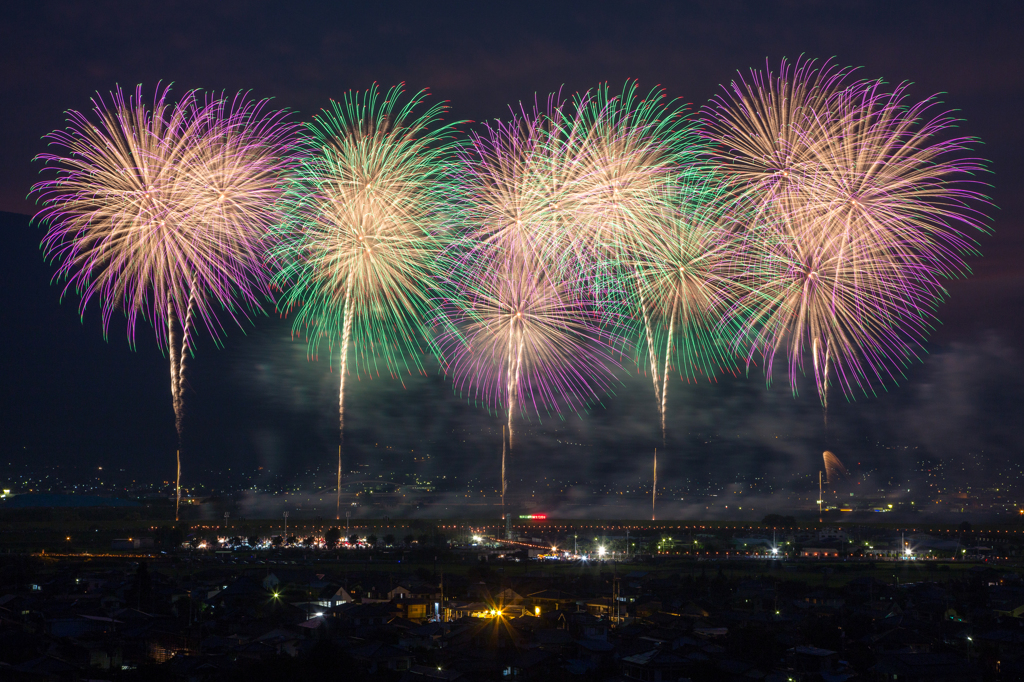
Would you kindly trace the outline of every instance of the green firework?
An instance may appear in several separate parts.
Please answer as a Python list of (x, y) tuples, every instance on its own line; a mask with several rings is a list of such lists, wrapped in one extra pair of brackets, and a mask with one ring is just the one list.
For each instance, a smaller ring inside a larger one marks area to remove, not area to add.
[(305, 153), (285, 199), (288, 218), (275, 236), (280, 269), (273, 283), (280, 289), (279, 308), (294, 311), (293, 331), (306, 334), (311, 355), (316, 355), (325, 344), (332, 358), (337, 351), (340, 372), (339, 427), (344, 431), (344, 386), (350, 360), (357, 374), (400, 376), (402, 372), (422, 371), (420, 356), (430, 342), (426, 327), (429, 320), (430, 296), (436, 265), (436, 241), (442, 219), (443, 179), (448, 176), (454, 124), (439, 125), (445, 106), (440, 103), (418, 113), (427, 93), (421, 90), (400, 106), (403, 90), (399, 85), (382, 95), (376, 86), (364, 92), (350, 92), (306, 125)]

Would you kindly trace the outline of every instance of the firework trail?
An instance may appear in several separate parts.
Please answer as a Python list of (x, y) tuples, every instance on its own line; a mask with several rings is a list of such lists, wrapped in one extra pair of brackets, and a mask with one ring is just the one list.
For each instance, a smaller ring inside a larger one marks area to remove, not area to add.
[(136, 325), (140, 316), (154, 321), (158, 346), (168, 349), (172, 397), (179, 444), (176, 509), (180, 500), (180, 452), (182, 433), (184, 373), (196, 325), (200, 321), (215, 340), (224, 332), (214, 308), (225, 310), (234, 321), (260, 308), (261, 296), (269, 294), (263, 230), (275, 221), (281, 174), (287, 167), (286, 151), (293, 129), (282, 112), (268, 110), (265, 101), (254, 101), (241, 94), (231, 99), (188, 92), (175, 104), (169, 98), (169, 88), (158, 88), (152, 106), (145, 104), (140, 86), (131, 96), (116, 88), (108, 101), (98, 95), (92, 102), (96, 122), (78, 111), (67, 111), (68, 127), (47, 136), (51, 143), (66, 150), (66, 155), (48, 153), (39, 156), (57, 176), (32, 187), (44, 206), (35, 217), (49, 227), (42, 242), (47, 257), (58, 262), (57, 278), (66, 278), (65, 292), (73, 288), (79, 295), (82, 315), (92, 297), (99, 297), (104, 335), (115, 310), (123, 309), (128, 319), (128, 338), (134, 347)]
[(344, 444), (345, 384), (351, 361), (357, 374), (400, 376), (399, 371), (422, 371), (419, 358), (431, 336), (427, 327), (430, 309), (430, 290), (435, 277), (437, 237), (442, 216), (440, 208), (449, 171), (449, 150), (455, 124), (437, 125), (446, 106), (438, 104), (416, 114), (427, 93), (421, 90), (399, 107), (404, 90), (398, 85), (382, 96), (376, 85), (365, 92), (351, 92), (306, 124), (305, 153), (285, 200), (289, 218), (277, 232), (277, 255), (283, 266), (274, 281), (283, 291), (278, 307), (297, 310), (292, 329), (306, 333), (312, 356), (325, 341), (332, 356), (337, 346), (339, 371), (339, 439)]
[(656, 502), (657, 480), (657, 448), (655, 448), (654, 452), (652, 482), (652, 521), (656, 521)]
[(905, 84), (885, 93), (880, 81), (851, 80), (851, 70), (805, 60), (792, 66), (784, 61), (779, 73), (753, 71), (749, 81), (739, 78), (709, 105), (707, 136), (716, 147), (716, 160), (738, 199), (750, 215), (744, 246), (747, 275), (740, 281), (746, 292), (739, 303), (745, 320), (740, 343), (749, 343), (748, 362), (756, 352), (765, 356), (769, 381), (775, 354), (785, 353), (794, 395), (806, 352), (810, 351), (816, 387), (827, 416), (829, 386), (836, 382), (847, 397), (893, 382), (915, 358), (934, 321), (933, 311), (946, 295), (942, 280), (968, 272), (962, 257), (977, 252), (970, 232), (985, 230), (985, 216), (973, 206), (987, 201), (970, 175), (986, 169), (983, 161), (961, 155), (976, 141), (947, 135), (957, 122), (949, 113), (938, 113), (935, 98), (912, 104)]

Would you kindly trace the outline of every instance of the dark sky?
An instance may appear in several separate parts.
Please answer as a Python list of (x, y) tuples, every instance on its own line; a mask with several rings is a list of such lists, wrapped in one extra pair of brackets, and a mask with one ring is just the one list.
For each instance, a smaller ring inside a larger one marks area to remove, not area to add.
[[(981, 154), (992, 161), (993, 234), (980, 239), (985, 258), (972, 261), (975, 275), (952, 284), (926, 359), (889, 395), (835, 406), (827, 436), (812, 392), (793, 400), (783, 382), (766, 391), (762, 377), (677, 388), (666, 477), (814, 470), (824, 443), (844, 458), (902, 470), (912, 458), (869, 444), (896, 443), (946, 457), (980, 449), (1010, 459), (1021, 457), (1021, 304), (1024, 299), (1022, 163), (1024, 156), (1024, 10), (1015, 2), (710, 2), (469, 3), (445, 8), (443, 3), (75, 2), (16, 3), (0, 16), (0, 210), (29, 216), (35, 208), (25, 198), (40, 166), (31, 159), (45, 148), (41, 136), (62, 125), (65, 108), (87, 109), (91, 94), (119, 85), (174, 83), (177, 93), (193, 87), (251, 91), (307, 117), (347, 89), (404, 81), (451, 102), (454, 117), (476, 121), (503, 116), (509, 105), (562, 87), (569, 92), (636, 77), (644, 88), (658, 84), (699, 108), (733, 73), (802, 54), (862, 68), (861, 75), (913, 83), (916, 97), (937, 93), (966, 120), (962, 131), (982, 140)], [(166, 366), (146, 332), (133, 353), (118, 327), (105, 343), (95, 311), (79, 323), (74, 296), (62, 303), (38, 250), (40, 231), (20, 216), (4, 215), (2, 260), (0, 453), (5, 456), (74, 462), (98, 461), (139, 471), (140, 476), (170, 476), (174, 441)], [(202, 344), (190, 381), (188, 446), (193, 460), (211, 467), (257, 462), (284, 473), (318, 462), (334, 447), (334, 380), (325, 363), (307, 363), (303, 345), (289, 341), (286, 322), (266, 318), (229, 336), (225, 349)], [(357, 384), (351, 401), (353, 458), (371, 463), (384, 446), (433, 454), (429, 471), (495, 476), (498, 469), (478, 453), (494, 449), (496, 420), (454, 398), (441, 376), (398, 385), (384, 380)], [(590, 418), (540, 426), (524, 440), (520, 463), (533, 476), (590, 476), (621, 480), (641, 475), (657, 436), (653, 400), (646, 383), (627, 375), (619, 392)]]

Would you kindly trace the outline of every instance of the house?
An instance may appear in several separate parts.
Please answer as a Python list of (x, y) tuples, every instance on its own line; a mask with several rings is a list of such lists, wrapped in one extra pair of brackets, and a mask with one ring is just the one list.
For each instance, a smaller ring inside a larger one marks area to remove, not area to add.
[(341, 604), (356, 602), (354, 596), (344, 587), (338, 587), (334, 590), (333, 586), (328, 586), (321, 594), (319, 599), (316, 601), (317, 605), (326, 608), (332, 608)]
[(90, 633), (105, 633), (114, 632), (122, 622), (109, 617), (86, 615), (78, 615), (64, 618), (54, 618), (47, 621), (47, 631), (54, 637), (81, 637)]
[(834, 670), (838, 662), (839, 656), (837, 652), (810, 646), (797, 646), (787, 651), (786, 659), (789, 666), (799, 673), (814, 674), (830, 673)]
[[(598, 597), (590, 599), (582, 600), (577, 604), (584, 607), (588, 613), (597, 616), (616, 616), (616, 604), (611, 598), (603, 597)], [(621, 604), (619, 607), (623, 615), (626, 610), (626, 604)]]
[(430, 600), (419, 598), (409, 598), (394, 601), (394, 605), (402, 612), (403, 617), (411, 621), (415, 621), (422, 622), (433, 616), (436, 602)]
[(576, 640), (586, 640), (607, 641), (607, 636), (609, 624), (607, 619), (598, 617), (586, 611), (578, 611), (574, 612), (559, 612), (558, 617), (559, 627), (568, 630)]
[(374, 641), (349, 649), (348, 654), (371, 674), (375, 674), (379, 671), (387, 670), (400, 672), (409, 670), (412, 666), (413, 658), (410, 653), (399, 648), (378, 641)]
[(687, 658), (676, 652), (659, 648), (655, 648), (645, 652), (623, 658), (622, 663), (624, 673), (627, 678), (651, 682), (675, 681), (684, 676), (691, 665)]
[(528, 610), (532, 611), (534, 615), (539, 615), (547, 612), (551, 610), (575, 610), (576, 597), (560, 590), (550, 590), (550, 589), (529, 594), (526, 599), (528, 604)]
[(983, 679), (982, 671), (979, 667), (952, 653), (898, 653), (883, 656), (872, 669), (876, 679), (897, 682), (977, 682)]
[(429, 623), (408, 628), (400, 637), (399, 647), (408, 650), (441, 648), (444, 644), (443, 637), (448, 629), (445, 624), (437, 623)]
[(336, 617), (349, 624), (355, 626), (383, 625), (395, 617), (401, 615), (401, 611), (392, 605), (376, 603), (372, 604), (345, 604), (336, 608), (331, 611)]
[(839, 556), (839, 552), (837, 548), (833, 547), (824, 547), (818, 546), (816, 547), (806, 547), (801, 550), (800, 555), (801, 557), (810, 558), (817, 558), (821, 559), (828, 558), (834, 558)]
[(576, 642), (577, 647), (574, 661), (586, 670), (593, 670), (612, 660), (615, 648), (612, 644), (604, 640), (586, 639), (581, 639)]
[(576, 648), (573, 638), (569, 631), (564, 629), (542, 629), (533, 633), (537, 648), (563, 655), (567, 654)]
[(453, 682), (462, 677), (462, 672), (455, 670), (447, 670), (432, 666), (416, 665), (412, 665), (403, 675), (400, 679), (400, 682)]

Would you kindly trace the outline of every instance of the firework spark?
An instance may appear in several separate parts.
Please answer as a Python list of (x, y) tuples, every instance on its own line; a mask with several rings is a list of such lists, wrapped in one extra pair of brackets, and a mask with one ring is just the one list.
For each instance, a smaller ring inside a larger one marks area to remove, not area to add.
[(200, 320), (216, 341), (224, 331), (215, 309), (225, 310), (234, 321), (260, 308), (260, 297), (269, 294), (263, 230), (276, 220), (276, 203), (292, 127), (283, 115), (241, 94), (229, 102), (223, 96), (202, 98), (190, 90), (175, 104), (169, 98), (169, 88), (158, 88), (152, 107), (144, 103), (141, 86), (131, 96), (116, 88), (108, 103), (100, 95), (92, 101), (97, 123), (78, 111), (68, 111), (68, 128), (51, 133), (47, 138), (67, 153), (39, 155), (57, 175), (32, 187), (45, 206), (35, 217), (49, 226), (42, 243), (47, 257), (59, 261), (57, 275), (79, 294), (82, 315), (92, 297), (99, 297), (105, 336), (114, 310), (123, 309), (128, 319), (128, 338), (133, 345), (139, 316), (154, 321), (158, 346), (168, 349), (173, 404), (180, 449), (185, 368), (196, 326)]
[(290, 218), (276, 236), (282, 241), (277, 253), (283, 265), (274, 282), (284, 290), (278, 305), (284, 309), (298, 308), (292, 329), (306, 332), (313, 355), (324, 341), (332, 355), (337, 346), (339, 370), (339, 435), (344, 443), (345, 389), (352, 347), (355, 371), (379, 376), (381, 370), (394, 377), (402, 371), (421, 371), (420, 358), (429, 335), (430, 288), (435, 276), (436, 236), (442, 216), (439, 209), (448, 168), (452, 125), (436, 125), (446, 107), (438, 104), (416, 115), (427, 93), (420, 91), (401, 107), (402, 86), (392, 88), (383, 97), (375, 86), (364, 92), (351, 92), (308, 124), (307, 154), (301, 163), (287, 198)]
[(945, 296), (942, 279), (965, 273), (964, 255), (977, 252), (969, 232), (985, 229), (983, 215), (973, 206), (985, 201), (969, 175), (984, 170), (984, 162), (961, 155), (975, 141), (963, 137), (946, 139), (956, 121), (947, 113), (935, 113), (936, 99), (911, 104), (904, 84), (886, 93), (878, 81), (850, 81), (850, 70), (800, 61), (794, 69), (784, 61), (778, 74), (753, 72), (750, 81), (736, 81), (709, 108), (708, 138), (718, 146), (717, 162), (751, 216), (747, 237), (747, 292), (739, 303), (746, 317), (743, 337), (750, 340), (750, 357), (758, 351), (767, 357), (766, 371), (770, 379), (773, 357), (781, 351), (787, 356), (793, 393), (807, 351), (811, 354), (816, 387), (827, 411), (829, 386), (834, 380), (846, 396), (894, 381), (914, 359), (933, 322), (933, 310)]
[(848, 475), (846, 468), (835, 454), (827, 450), (823, 452), (823, 462), (826, 473), (826, 479), (827, 483), (832, 484), (837, 483), (839, 474)]

